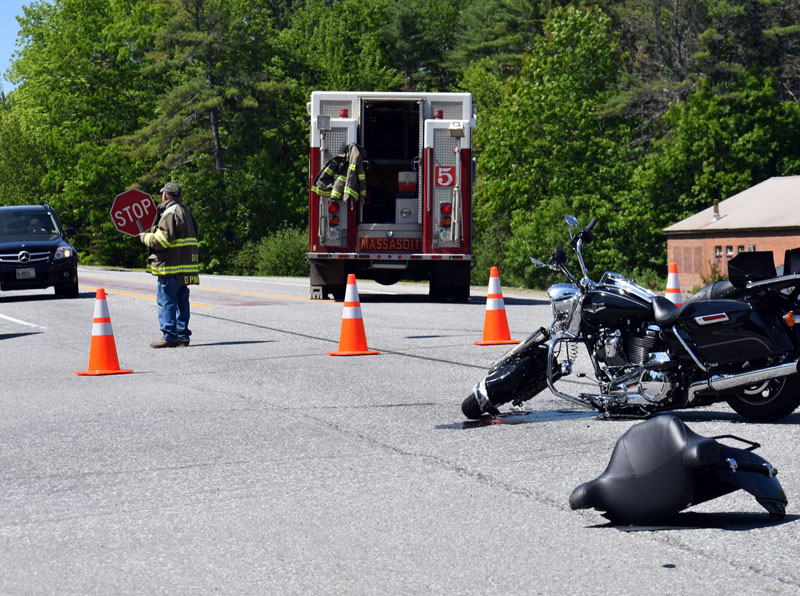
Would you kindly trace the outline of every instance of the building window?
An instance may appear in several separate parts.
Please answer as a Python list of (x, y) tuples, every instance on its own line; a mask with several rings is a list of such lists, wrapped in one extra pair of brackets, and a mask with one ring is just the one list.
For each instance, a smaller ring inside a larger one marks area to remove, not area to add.
[(743, 245), (739, 245), (737, 248), (737, 254), (745, 251), (745, 247)]
[(715, 256), (717, 257), (721, 257), (722, 255), (722, 247), (720, 246), (715, 246)]
[(747, 251), (750, 252), (755, 252), (756, 250), (756, 246), (754, 245), (748, 245), (747, 247)]
[(733, 254), (733, 247), (731, 246), (726, 246), (726, 255), (728, 256), (732, 256)]

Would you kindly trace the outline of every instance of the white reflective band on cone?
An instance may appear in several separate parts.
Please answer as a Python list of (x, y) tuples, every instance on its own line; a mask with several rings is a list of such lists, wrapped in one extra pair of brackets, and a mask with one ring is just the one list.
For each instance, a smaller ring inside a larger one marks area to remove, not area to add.
[(362, 319), (362, 314), (360, 306), (345, 306), (343, 309), (343, 319)]
[(487, 298), (486, 306), (486, 310), (504, 310), (504, 303), (503, 298)]
[(346, 302), (358, 302), (359, 300), (357, 289), (357, 286), (354, 284), (348, 284), (346, 287), (346, 292), (344, 300)]
[(488, 290), (488, 294), (501, 294), (501, 286), (499, 277), (490, 277), (489, 282)]
[(101, 323), (93, 323), (92, 332), (92, 336), (104, 336), (113, 335), (111, 323), (109, 322)]
[(106, 300), (96, 300), (95, 302), (94, 319), (103, 318), (109, 318), (110, 316)]

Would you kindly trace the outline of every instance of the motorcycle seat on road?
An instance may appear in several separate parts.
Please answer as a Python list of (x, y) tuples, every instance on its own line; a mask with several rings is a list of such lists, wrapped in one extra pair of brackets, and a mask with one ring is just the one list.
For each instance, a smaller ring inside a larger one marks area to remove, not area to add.
[[(713, 438), (704, 437), (693, 432), (677, 416), (661, 415), (630, 428), (616, 443), (606, 470), (598, 477), (577, 487), (572, 493), (569, 500), (572, 509), (596, 508), (614, 523), (631, 524), (646, 524), (669, 517), (692, 505), (704, 502), (742, 488), (753, 494), (770, 513), (772, 519), (782, 518), (787, 501), (782, 488), (775, 477), (766, 473), (769, 468), (767, 462), (751, 452), (722, 445)], [(743, 469), (738, 471), (729, 467), (728, 459), (735, 459)]]

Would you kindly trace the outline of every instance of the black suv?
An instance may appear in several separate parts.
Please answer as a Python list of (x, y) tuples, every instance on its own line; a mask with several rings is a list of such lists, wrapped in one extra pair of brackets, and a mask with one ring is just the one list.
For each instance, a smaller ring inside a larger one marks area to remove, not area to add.
[(78, 296), (77, 252), (69, 242), (66, 231), (74, 233), (73, 227), (65, 230), (55, 212), (47, 203), (39, 205), (11, 206), (0, 206), (0, 290), (42, 289), (54, 286), (56, 295), (73, 298)]

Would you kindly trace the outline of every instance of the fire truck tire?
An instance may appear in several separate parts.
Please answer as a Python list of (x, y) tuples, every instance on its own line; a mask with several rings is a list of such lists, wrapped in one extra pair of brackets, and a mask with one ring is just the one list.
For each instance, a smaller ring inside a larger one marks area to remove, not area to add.
[(432, 270), (431, 274), (429, 295), (434, 299), (439, 300), (445, 300), (449, 299), (458, 302), (468, 302), (470, 295), (470, 274), (469, 263), (464, 263), (436, 264)]
[(343, 301), (345, 296), (346, 290), (346, 284), (335, 284), (333, 285), (328, 285), (324, 286), (324, 296), (331, 295), (333, 296), (334, 301)]

